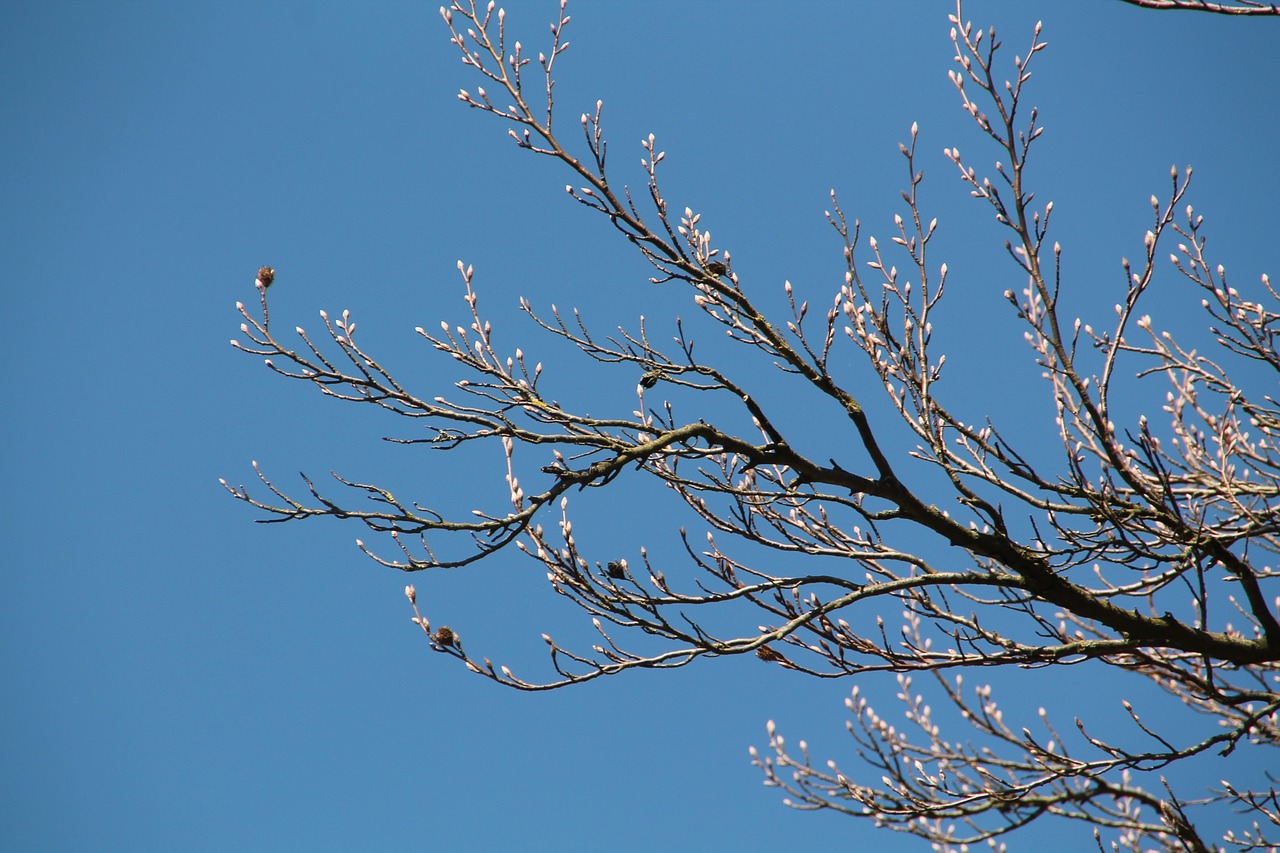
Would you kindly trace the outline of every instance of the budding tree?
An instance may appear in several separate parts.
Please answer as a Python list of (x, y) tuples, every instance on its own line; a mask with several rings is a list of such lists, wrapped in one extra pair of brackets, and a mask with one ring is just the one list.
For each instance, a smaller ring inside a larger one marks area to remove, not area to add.
[[(1207, 251), (1202, 219), (1187, 202), (1191, 170), (1174, 169), (1162, 194), (1152, 196), (1140, 257), (1121, 261), (1127, 286), (1105, 326), (1062, 315), (1063, 251), (1050, 234), (1053, 203), (1036, 203), (1024, 177), (1042, 127), (1026, 98), (1030, 69), (1046, 46), (1037, 25), (1026, 51), (1005, 66), (996, 36), (951, 15), (955, 90), (996, 162), (990, 171), (952, 147), (944, 154), (978, 206), (995, 213), (989, 236), (1003, 242), (1021, 285), (1003, 294), (1024, 331), (1054, 413), (1055, 453), (1020, 446), (986, 413), (967, 410), (963, 377), (952, 377), (931, 339), (949, 272), (929, 251), (938, 224), (924, 210), (915, 126), (900, 150), (908, 180), (887, 242), (863, 236), (833, 197), (827, 219), (844, 247), (845, 279), (812, 306), (786, 283), (781, 317), (765, 316), (766, 295), (689, 206), (669, 204), (660, 181), (664, 151), (645, 139), (640, 191), (607, 172), (602, 102), (562, 134), (552, 90), (569, 20), (563, 0), (544, 53), (508, 39), (503, 11), (459, 1), (441, 12), (464, 65), (484, 83), (458, 94), (464, 105), (502, 120), (519, 149), (561, 164), (571, 199), (608, 222), (653, 268), (651, 282), (687, 290), (696, 313), (655, 335), (652, 321), (601, 336), (580, 316), (520, 303), (535, 329), (636, 382), (634, 412), (596, 416), (556, 400), (530, 347), (504, 350), (479, 305), (474, 268), (459, 262), (469, 319), (416, 332), (459, 372), (449, 394), (419, 394), (355, 339), (351, 317), (324, 318), (327, 341), (277, 336), (268, 319), (269, 267), (258, 271), (259, 311), (240, 304), (247, 339), (233, 344), (333, 398), (375, 405), (426, 430), (403, 444), (441, 451), (491, 444), (500, 449), (509, 505), (462, 511), (400, 499), (382, 487), (338, 477), (336, 494), (310, 480), (297, 496), (258, 470), (263, 490), (228, 485), (230, 493), (279, 522), (317, 517), (353, 519), (386, 538), (359, 547), (382, 566), (413, 573), (518, 553), (544, 571), (550, 588), (589, 614), (599, 639), (588, 648), (564, 647), (545, 634), (553, 675), (536, 681), (476, 654), (407, 588), (415, 619), (431, 648), (495, 683), (523, 690), (556, 689), (631, 670), (679, 667), (700, 659), (743, 654), (815, 678), (853, 677), (850, 730), (861, 765), (846, 771), (791, 747), (770, 723), (770, 745), (753, 762), (797, 809), (833, 809), (924, 838), (943, 851), (998, 838), (1045, 815), (1092, 823), (1101, 846), (1130, 850), (1268, 849), (1279, 835), (1280, 803), (1272, 777), (1178, 787), (1164, 769), (1203, 756), (1280, 746), (1280, 630), (1272, 556), (1280, 544), (1280, 408), (1274, 396), (1280, 297), (1267, 278), (1238, 290)], [(1009, 721), (986, 686), (965, 683), (967, 669), (1095, 666), (1156, 687), (1167, 702), (1199, 712), (1202, 725), (1164, 730), (1126, 701), (1131, 730), (1097, 735), (1085, 719)], [(576, 538), (568, 506), (636, 476), (656, 479), (685, 507), (697, 529), (679, 530), (686, 564), (657, 566), (645, 548), (630, 556), (594, 553)], [(840, 449), (831, 455), (805, 452), (761, 396), (748, 358), (721, 359), (694, 347), (695, 330), (710, 327), (811, 395)], [(1196, 291), (1215, 349), (1204, 353), (1154, 326), (1143, 306), (1157, 273)], [(858, 690), (858, 674), (897, 672), (907, 725), (893, 726)], [(1164, 383), (1164, 406), (1130, 420), (1119, 398), (1137, 385)], [(1129, 0), (1148, 7), (1275, 12), (1266, 5)], [(1200, 827), (1214, 808), (1241, 812), (1218, 840)], [(887, 401), (888, 420), (869, 414), (868, 388)], [(836, 364), (850, 352), (863, 361), (855, 382)], [(943, 699), (940, 712), (925, 703), (925, 691)]]

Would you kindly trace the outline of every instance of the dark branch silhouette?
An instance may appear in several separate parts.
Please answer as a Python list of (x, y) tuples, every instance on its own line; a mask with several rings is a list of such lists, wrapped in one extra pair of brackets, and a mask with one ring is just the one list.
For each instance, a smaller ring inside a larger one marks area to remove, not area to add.
[[(1060, 313), (1063, 250), (1049, 237), (1053, 203), (1036, 203), (1025, 173), (1042, 128), (1025, 88), (1045, 46), (1039, 24), (1005, 81), (997, 37), (951, 15), (955, 90), (997, 161), (990, 176), (953, 147), (945, 155), (995, 227), (1026, 286), (1003, 294), (1023, 328), (1054, 408), (1057, 454), (1015, 445), (992, 420), (975, 420), (932, 340), (933, 323), (949, 282), (948, 266), (930, 255), (937, 222), (924, 210), (915, 126), (900, 150), (907, 186), (888, 241), (865, 240), (833, 195), (828, 218), (847, 260), (844, 281), (814, 309), (786, 284), (784, 317), (765, 316), (757, 286), (691, 208), (669, 204), (660, 180), (663, 151), (647, 137), (639, 191), (607, 173), (602, 101), (565, 135), (555, 126), (554, 75), (570, 20), (563, 0), (545, 52), (535, 54), (507, 36), (504, 12), (459, 1), (441, 12), (464, 63), (484, 84), (458, 94), (464, 105), (502, 121), (518, 148), (559, 163), (569, 177), (568, 197), (608, 221), (653, 268), (651, 280), (687, 289), (697, 316), (675, 320), (673, 343), (657, 343), (646, 320), (601, 337), (580, 314), (520, 305), (536, 329), (636, 381), (634, 412), (603, 418), (560, 404), (540, 387), (543, 365), (520, 348), (500, 352), (478, 301), (474, 268), (458, 262), (470, 317), (416, 333), (460, 375), (449, 395), (426, 396), (403, 385), (357, 338), (350, 314), (324, 318), (323, 342), (298, 329), (282, 339), (270, 326), (267, 289), (275, 270), (259, 271), (259, 309), (240, 304), (245, 338), (233, 345), (332, 398), (372, 405), (415, 422), (426, 434), (401, 443), (443, 451), (495, 442), (505, 453), (508, 504), (460, 512), (450, 495), (429, 506), (335, 473), (330, 487), (305, 478), (305, 493), (295, 496), (254, 466), (262, 488), (226, 487), (275, 522), (321, 517), (356, 520), (383, 539), (359, 546), (380, 565), (408, 572), (459, 567), (513, 548), (538, 564), (554, 590), (590, 614), (600, 639), (590, 650), (571, 650), (544, 634), (554, 675), (528, 679), (471, 652), (455, 629), (432, 626), (412, 585), (405, 590), (430, 647), (496, 683), (522, 690), (554, 689), (636, 669), (675, 668), (703, 658), (743, 655), (822, 679), (897, 672), (908, 728), (894, 728), (853, 688), (851, 733), (865, 768), (849, 774), (789, 746), (770, 724), (770, 754), (752, 753), (768, 784), (784, 789), (797, 809), (834, 809), (925, 838), (944, 850), (990, 840), (1049, 815), (1090, 823), (1118, 850), (1212, 850), (1196, 816), (1227, 805), (1245, 813), (1221, 841), (1239, 850), (1273, 849), (1280, 812), (1275, 785), (1229, 782), (1184, 794), (1156, 779), (1163, 768), (1204, 755), (1280, 746), (1280, 639), (1273, 560), (1280, 543), (1279, 295), (1265, 275), (1254, 287), (1228, 285), (1225, 268), (1207, 254), (1202, 217), (1187, 203), (1192, 170), (1173, 168), (1142, 229), (1142, 255), (1121, 261), (1126, 295), (1105, 328)], [(1200, 712), (1203, 728), (1162, 731), (1125, 702), (1134, 736), (1098, 735), (1081, 719), (1061, 731), (1043, 711), (1036, 732), (1006, 721), (988, 686), (962, 689), (970, 669), (1097, 665), (1160, 688), (1173, 704)], [(659, 571), (647, 555), (587, 554), (576, 540), (568, 506), (610, 485), (625, 472), (664, 483), (706, 532), (703, 539), (680, 530), (688, 565)], [(763, 380), (740, 359), (721, 363), (695, 353), (694, 328), (710, 329), (773, 363), (842, 439), (839, 459), (807, 456), (754, 390)], [(1196, 348), (1155, 327), (1142, 306), (1160, 268), (1196, 287), (1216, 349)], [(1154, 382), (1165, 386), (1163, 409), (1126, 423), (1115, 401)], [(1273, 15), (1270, 5), (1126, 0), (1145, 7)], [(926, 680), (967, 731), (959, 740), (946, 733), (915, 683)], [(832, 355), (860, 351), (866, 380), (850, 386), (833, 372)], [(870, 388), (884, 394), (898, 421), (874, 424), (863, 405)], [(906, 456), (887, 449), (905, 433), (918, 445)], [(950, 494), (913, 485), (938, 473)], [(813, 573), (784, 573), (797, 557), (807, 558)]]

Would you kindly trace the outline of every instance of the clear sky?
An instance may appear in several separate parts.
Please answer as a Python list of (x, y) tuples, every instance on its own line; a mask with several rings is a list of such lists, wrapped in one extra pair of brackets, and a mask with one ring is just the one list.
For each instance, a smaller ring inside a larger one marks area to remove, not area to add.
[[(0, 2), (0, 271), (5, 297), (4, 563), (0, 616), (0, 835), (7, 850), (615, 850), (920, 849), (844, 818), (787, 811), (748, 764), (747, 746), (765, 746), (765, 720), (853, 767), (841, 735), (847, 682), (814, 683), (752, 659), (704, 663), (668, 674), (639, 673), (549, 695), (506, 692), (429, 653), (401, 595), (406, 578), (368, 562), (353, 545), (363, 531), (335, 524), (261, 526), (217, 481), (250, 482), (252, 459), (293, 485), (292, 471), (340, 472), (439, 495), (501, 471), (463, 471), (376, 440), (408, 429), (285, 382), (229, 347), (259, 264), (277, 267), (272, 320), (318, 329), (317, 311), (351, 309), (371, 347), (422, 387), (446, 389), (457, 377), (411, 331), (465, 318), (455, 260), (476, 264), (479, 294), (507, 346), (539, 347), (550, 365), (564, 350), (537, 338), (515, 310), (516, 298), (583, 307), (605, 330), (642, 314), (669, 324), (672, 303), (608, 230), (563, 195), (566, 175), (515, 150), (497, 121), (461, 106), (456, 90), (473, 88), (432, 2), (5, 2)], [(640, 137), (657, 133), (673, 205), (699, 208), (750, 286), (777, 293), (784, 277), (822, 304), (841, 282), (840, 246), (821, 218), (833, 186), (870, 232), (887, 236), (905, 172), (895, 146), (919, 120), (927, 202), (940, 218), (958, 289), (951, 338), (959, 352), (987, 345), (1030, 359), (998, 293), (1021, 284), (987, 211), (968, 198), (941, 150), (954, 144), (979, 164), (995, 158), (963, 115), (949, 81), (948, 2), (576, 2), (557, 92), (565, 126), (602, 97), (617, 176), (639, 185)], [(1032, 175), (1041, 199), (1053, 199), (1078, 311), (1106, 318), (1123, 282), (1119, 256), (1138, 256), (1153, 194), (1166, 192), (1170, 164), (1196, 166), (1194, 202), (1210, 222), (1211, 247), (1241, 282), (1277, 274), (1280, 23), (1141, 11), (1115, 2), (969, 2), (965, 17), (997, 26), (1011, 53), (1022, 52), (1039, 17), (1050, 49), (1040, 56), (1032, 95), (1047, 129)], [(513, 554), (465, 573), (413, 578), (430, 610), (465, 634), (469, 648), (534, 676), (543, 664), (540, 631), (580, 633), (580, 618)], [(645, 503), (594, 519), (597, 541), (668, 533), (682, 518)], [(513, 1), (508, 23), (526, 44), (540, 47), (556, 4)], [(976, 376), (970, 392), (981, 406), (998, 403), (1003, 383)], [(576, 363), (566, 361), (556, 382), (574, 395)], [(883, 680), (867, 686), (890, 712), (893, 686)], [(1024, 421), (1024, 434), (1049, 433), (1049, 421)]]

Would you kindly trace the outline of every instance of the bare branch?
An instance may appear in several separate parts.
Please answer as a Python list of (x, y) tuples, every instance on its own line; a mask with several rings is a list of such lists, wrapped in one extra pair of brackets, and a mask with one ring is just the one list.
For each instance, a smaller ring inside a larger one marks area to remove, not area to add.
[[(1187, 796), (1160, 775), (1168, 767), (1205, 756), (1280, 747), (1280, 636), (1274, 555), (1280, 552), (1280, 410), (1273, 391), (1280, 371), (1280, 297), (1265, 274), (1253, 289), (1228, 286), (1225, 268), (1207, 255), (1203, 220), (1188, 203), (1192, 170), (1175, 168), (1152, 206), (1137, 260), (1120, 259), (1124, 294), (1104, 326), (1063, 314), (1063, 248), (1049, 235), (1054, 203), (1037, 201), (1026, 176), (1043, 129), (1027, 95), (1031, 69), (1047, 46), (1039, 24), (1008, 70), (997, 37), (952, 14), (953, 86), (995, 162), (989, 170), (951, 146), (944, 156), (995, 225), (1023, 286), (1005, 292), (1055, 412), (1053, 451), (1017, 445), (989, 414), (971, 412), (932, 336), (953, 270), (934, 255), (938, 220), (928, 213), (916, 124), (900, 148), (906, 183), (886, 241), (863, 233), (833, 196), (828, 219), (845, 252), (844, 284), (809, 299), (786, 281), (782, 318), (765, 316), (765, 296), (692, 206), (669, 202), (658, 171), (666, 156), (652, 134), (643, 139), (639, 193), (607, 172), (602, 100), (580, 117), (581, 141), (561, 138), (552, 92), (570, 18), (563, 0), (535, 80), (523, 75), (533, 53), (507, 35), (504, 10), (459, 1), (440, 11), (463, 62), (485, 85), (458, 95), (463, 104), (503, 121), (518, 147), (567, 169), (569, 198), (609, 222), (654, 270), (649, 281), (687, 290), (694, 310), (664, 343), (646, 318), (604, 334), (579, 312), (520, 305), (532, 328), (636, 384), (633, 411), (592, 414), (554, 398), (554, 373), (525, 346), (504, 350), (479, 302), (474, 267), (458, 262), (469, 317), (416, 334), (460, 374), (447, 395), (415, 393), (357, 339), (351, 314), (321, 315), (325, 335), (290, 344), (269, 328), (270, 267), (258, 271), (259, 312), (240, 305), (244, 351), (262, 357), (275, 374), (312, 384), (324, 395), (408, 419), (426, 435), (391, 439), (411, 451), (489, 447), (507, 498), (467, 511), (447, 494), (428, 505), (334, 472), (328, 488), (304, 475), (297, 496), (253, 465), (261, 486), (223, 486), (275, 523), (323, 517), (360, 522), (393, 550), (359, 544), (376, 563), (405, 572), (462, 567), (500, 552), (523, 555), (592, 621), (590, 649), (567, 648), (545, 633), (549, 671), (528, 678), (471, 651), (453, 627), (433, 626), (412, 585), (405, 590), (429, 647), (498, 684), (526, 691), (555, 689), (637, 669), (664, 669), (733, 654), (822, 679), (895, 672), (910, 735), (886, 722), (855, 687), (849, 705), (855, 750), (879, 782), (814, 764), (769, 727), (771, 757), (752, 756), (768, 784), (786, 790), (794, 808), (836, 810), (927, 839), (942, 851), (991, 840), (1047, 816), (1091, 824), (1116, 850), (1214, 850), (1199, 815), (1234, 806), (1254, 821), (1221, 837), (1239, 850), (1266, 850), (1280, 825), (1275, 779), (1233, 782)], [(1032, 669), (1075, 666), (1155, 686), (1172, 707), (1194, 710), (1196, 724), (1170, 729), (1125, 700), (1126, 731), (1102, 730), (1080, 716), (1059, 727), (1042, 708), (1034, 731), (1008, 723), (987, 685), (965, 694), (962, 673), (978, 668)], [(679, 531), (684, 562), (658, 567), (645, 546), (630, 557), (582, 546), (568, 508), (625, 478), (661, 484), (701, 532)], [(1156, 327), (1145, 309), (1153, 282), (1169, 275), (1198, 293), (1213, 344), (1205, 350)], [(765, 395), (766, 382), (790, 382), (790, 395), (830, 425), (837, 457), (807, 453)], [(1139, 6), (1272, 15), (1274, 5), (1127, 0)], [(1127, 424), (1121, 401), (1152, 385), (1161, 388), (1162, 408)], [(722, 335), (738, 357), (706, 358), (693, 342), (699, 329)], [(865, 401), (883, 391), (893, 424), (872, 423)], [(935, 713), (911, 679), (923, 672), (948, 710)], [(856, 385), (831, 370), (849, 354), (865, 367)], [(899, 434), (915, 442), (913, 453), (891, 453)], [(769, 380), (749, 365), (762, 360), (778, 370)], [(943, 713), (970, 737), (944, 734)]]
[(1234, 2), (1219, 3), (1206, 0), (1121, 0), (1127, 3), (1144, 8), (1158, 10), (1174, 10), (1197, 11), (1230, 15), (1280, 15), (1280, 5), (1254, 0), (1234, 0)]

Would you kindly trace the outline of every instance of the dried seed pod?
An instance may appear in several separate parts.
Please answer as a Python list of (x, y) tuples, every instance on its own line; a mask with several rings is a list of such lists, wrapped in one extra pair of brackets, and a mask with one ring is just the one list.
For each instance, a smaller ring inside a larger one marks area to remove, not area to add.
[(435, 642), (441, 646), (447, 647), (454, 646), (457, 638), (453, 630), (447, 626), (441, 626), (436, 632), (434, 636)]
[(256, 284), (260, 287), (264, 289), (268, 288), (274, 281), (275, 269), (268, 266), (262, 266), (258, 271)]
[(766, 645), (759, 647), (756, 651), (756, 655), (760, 660), (775, 662), (786, 662), (785, 657), (768, 646)]

